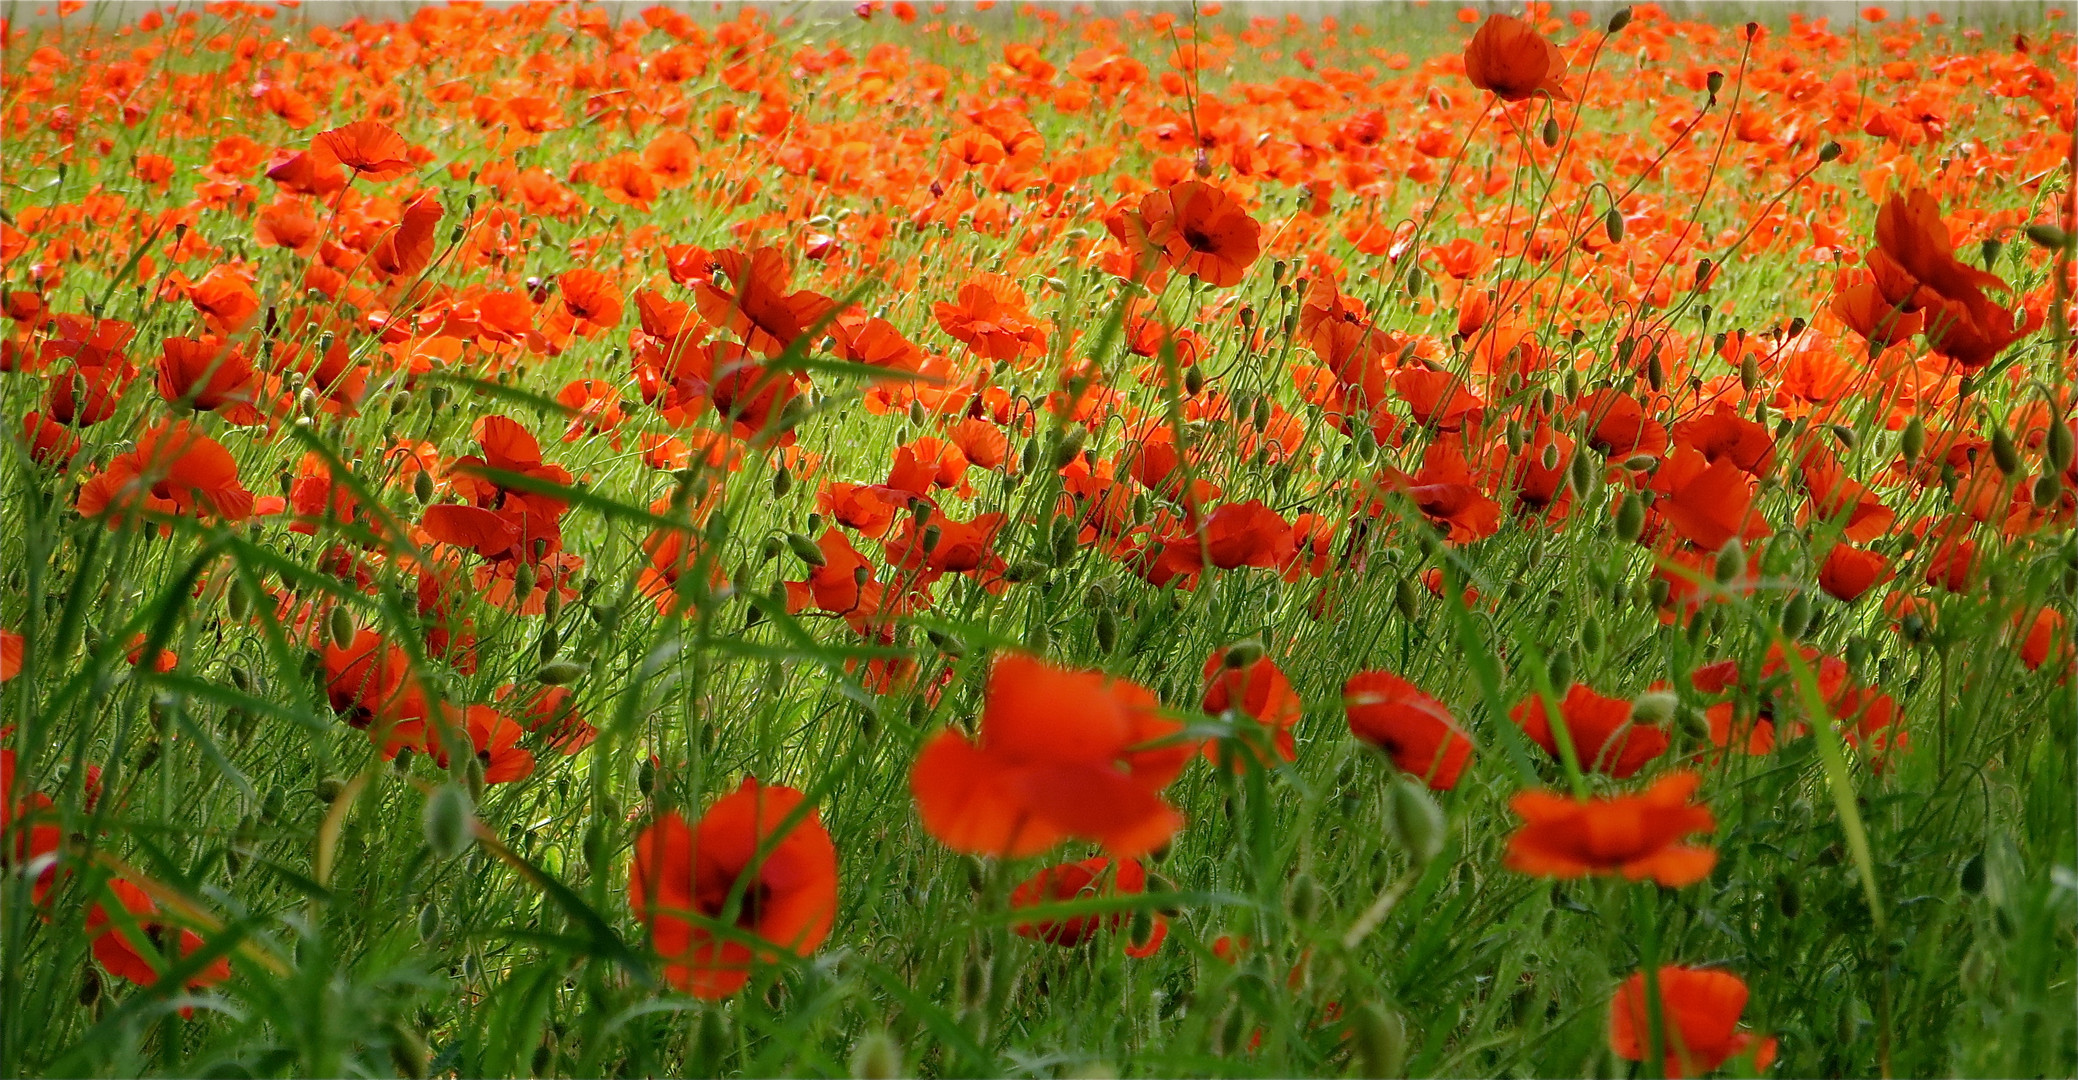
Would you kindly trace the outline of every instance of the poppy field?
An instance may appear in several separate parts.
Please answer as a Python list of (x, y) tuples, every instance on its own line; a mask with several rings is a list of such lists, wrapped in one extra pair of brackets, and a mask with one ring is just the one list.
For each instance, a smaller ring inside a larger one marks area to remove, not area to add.
[(8, 1075), (369, 1076), (2071, 1076), (2078, 1056), (2078, 695), (2073, 686), (2077, 39), (2057, 6), (1769, 7), (883, 3), (805, 6), (108, 4), (8, 5), (0, 96), (0, 500), (0, 1066)]

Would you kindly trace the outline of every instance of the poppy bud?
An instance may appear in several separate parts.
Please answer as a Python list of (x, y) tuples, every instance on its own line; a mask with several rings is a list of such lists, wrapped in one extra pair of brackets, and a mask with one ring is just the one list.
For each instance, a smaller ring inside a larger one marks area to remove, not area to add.
[(1288, 898), (1289, 910), (1294, 921), (1303, 924), (1311, 924), (1323, 905), (1323, 892), (1316, 880), (1309, 874), (1302, 872), (1293, 879)]
[(1646, 368), (1646, 373), (1648, 384), (1655, 392), (1663, 389), (1665, 378), (1664, 366), (1659, 352), (1656, 348), (1648, 357)]
[(413, 494), (417, 501), (423, 504), (430, 503), (436, 494), (434, 481), (431, 474), (425, 471), (419, 471), (413, 478)]
[(791, 491), (793, 480), (790, 471), (785, 466), (781, 466), (774, 472), (771, 483), (771, 490), (775, 498), (784, 498)]
[(1785, 604), (1781, 616), (1781, 627), (1785, 636), (1793, 640), (1801, 637), (1810, 624), (1812, 611), (1809, 595), (1803, 592), (1797, 592), (1792, 595)]
[(586, 669), (583, 665), (569, 661), (556, 661), (542, 664), (537, 670), (534, 676), (536, 681), (548, 686), (561, 686), (575, 682), (584, 675)]
[(1587, 495), (1594, 481), (1592, 466), (1586, 454), (1576, 452), (1571, 460), (1569, 471), (1569, 480), (1574, 491), (1583, 497)]
[(1580, 629), (1579, 642), (1583, 652), (1590, 654), (1599, 652), (1603, 642), (1603, 630), (1598, 620), (1591, 614), (1583, 618)]
[(559, 647), (559, 635), (553, 625), (543, 627), (539, 640), (538, 647), (540, 658), (544, 663), (552, 662)]
[(922, 529), (919, 539), (922, 551), (927, 555), (935, 551), (942, 538), (942, 529), (935, 524)]
[(1842, 149), (1839, 143), (1833, 141), (1829, 141), (1821, 146), (1817, 157), (1821, 163), (1828, 163), (1840, 157)]
[[(1361, 1067), (1359, 1075), (1368, 1078), (1391, 1078), (1400, 1076), (1404, 1068), (1408, 1047), (1408, 1037), (1405, 1022), (1400, 1015), (1374, 1002), (1365, 1002), (1351, 1014), (1351, 1029)], [(1628, 8), (1619, 14), (1628, 14)]]
[(1415, 865), (1424, 866), (1440, 853), (1444, 845), (1446, 824), (1442, 812), (1421, 781), (1405, 775), (1398, 775), (1390, 782), (1387, 824), (1392, 838), (1407, 851)]
[(2055, 225), (2045, 224), (2028, 225), (2025, 232), (2030, 241), (2040, 247), (2054, 251), (2068, 247), (2071, 243), (2071, 235)]
[(908, 416), (911, 424), (920, 426), (925, 423), (928, 415), (921, 401), (913, 399), (909, 405)]
[(226, 595), (226, 604), (228, 613), (233, 621), (244, 621), (250, 609), (249, 597), (242, 583), (234, 583)]
[(1238, 670), (1248, 667), (1262, 658), (1264, 650), (1260, 642), (1250, 639), (1245, 639), (1228, 646), (1224, 652), (1222, 662), (1225, 667), (1232, 670)]
[(1673, 719), (1678, 709), (1678, 696), (1668, 691), (1650, 691), (1637, 696), (1632, 703), (1631, 722), (1636, 725), (1659, 727)]
[(1907, 463), (1916, 462), (1923, 451), (1926, 439), (1925, 425), (1919, 416), (1915, 415), (1901, 433), (1899, 447), (1901, 455)]
[(795, 556), (811, 567), (823, 567), (827, 560), (819, 547), (807, 537), (797, 533), (789, 533), (785, 536), (785, 543)]
[(439, 935), (442, 921), (438, 907), (434, 902), (429, 901), (421, 907), (416, 920), (417, 932), (422, 944), (432, 944)]
[(1108, 655), (1116, 649), (1119, 627), (1116, 615), (1108, 605), (1097, 609), (1095, 616), (1095, 636), (1100, 651)]
[(1205, 375), (1199, 367), (1192, 365), (1184, 370), (1184, 386), (1187, 396), (1195, 396), (1202, 391), (1205, 383)]
[(2020, 471), (2021, 465), (2019, 454), (2010, 436), (2002, 426), (1994, 426), (1992, 433), (1991, 446), (1994, 461), (2000, 472), (2009, 477)]
[(1054, 519), (1050, 527), (1049, 550), (1054, 565), (1064, 565), (1072, 561), (1076, 553), (1079, 536), (1074, 522), (1070, 517), (1062, 516)]
[(1635, 542), (1642, 533), (1645, 509), (1641, 497), (1634, 491), (1627, 494), (1620, 505), (1615, 523), (1616, 535), (1626, 542)]
[(1419, 266), (1410, 266), (1406, 278), (1405, 286), (1408, 297), (1417, 297), (1426, 283), (1426, 278)]
[(1403, 577), (1395, 583), (1394, 603), (1396, 608), (1404, 618), (1411, 620), (1416, 617), (1418, 596), (1414, 580), (1410, 577)]
[(1714, 567), (1714, 580), (1719, 584), (1726, 584), (1737, 578), (1745, 566), (1745, 557), (1742, 543), (1735, 538), (1730, 541), (1718, 552)]
[(1855, 447), (1856, 437), (1854, 429), (1842, 424), (1828, 424), (1827, 428), (1837, 441), (1841, 443), (1844, 448), (1851, 450)]
[(89, 965), (84, 969), (81, 986), (77, 996), (78, 1003), (84, 1007), (92, 1007), (101, 995), (101, 983), (99, 977), (93, 967)]
[(2044, 449), (2044, 459), (2052, 470), (2060, 472), (2069, 468), (2073, 460), (2074, 438), (2072, 427), (2068, 422), (2053, 422), (2048, 428)]
[(344, 607), (333, 607), (329, 617), (329, 630), (334, 643), (341, 649), (348, 648), (352, 643), (356, 630), (352, 618)]
[(1607, 23), (1607, 32), (1611, 34), (1619, 32), (1629, 25), (1632, 19), (1632, 7), (1626, 6), (1613, 13)]
[(1078, 425), (1067, 428), (1054, 447), (1049, 459), (1050, 467), (1055, 470), (1064, 469), (1073, 463), (1075, 459), (1081, 455), (1089, 433), (1087, 429)]
[(1714, 99), (1724, 85), (1725, 77), (1721, 71), (1710, 71), (1706, 78), (1706, 90), (1710, 97)]
[(1694, 288), (1701, 289), (1709, 283), (1715, 263), (1710, 259), (1704, 258), (1697, 261), (1694, 279)]
[(2057, 476), (2045, 472), (2034, 482), (2032, 495), (2034, 504), (2038, 510), (2046, 511), (2052, 508), (2060, 500), (2062, 493), (2061, 484)]
[(428, 796), (423, 808), (422, 821), (427, 846), (436, 858), (451, 859), (466, 850), (471, 841), (472, 805), (468, 795), (462, 788), (451, 782), (442, 785)]
[(1048, 571), (1046, 564), (1030, 559), (1024, 559), (1011, 564), (1003, 571), (1003, 579), (1008, 582), (1015, 583), (1042, 578)]
[(1266, 395), (1256, 399), (1252, 416), (1253, 427), (1260, 433), (1266, 430), (1272, 417), (1272, 403), (1270, 398)]
[(1559, 141), (1560, 129), (1555, 117), (1547, 117), (1542, 128), (1542, 141), (1547, 148), (1555, 147)]
[(1606, 213), (1604, 218), (1605, 232), (1611, 243), (1620, 243), (1624, 237), (1625, 225), (1623, 217), (1619, 209), (1612, 205)]
[(1981, 895), (1986, 883), (1986, 868), (1985, 857), (1981, 851), (1972, 855), (1963, 865), (1959, 874), (1959, 883), (1962, 891), (1971, 896)]
[(893, 1038), (884, 1032), (873, 1032), (860, 1039), (850, 1058), (850, 1075), (857, 1080), (887, 1080), (904, 1075), (901, 1050)]

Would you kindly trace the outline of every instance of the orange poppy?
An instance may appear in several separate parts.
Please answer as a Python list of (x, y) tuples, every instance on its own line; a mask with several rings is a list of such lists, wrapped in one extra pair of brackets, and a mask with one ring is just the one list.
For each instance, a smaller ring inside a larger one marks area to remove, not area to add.
[[(1296, 760), (1296, 748), (1292, 730), (1303, 715), (1303, 703), (1287, 677), (1267, 655), (1241, 667), (1228, 667), (1226, 648), (1209, 655), (1202, 673), (1207, 685), (1200, 705), (1206, 712), (1216, 716), (1233, 708), (1270, 730), (1276, 756), (1286, 763)], [(1217, 764), (1223, 755), (1223, 747), (1209, 742), (1204, 749), (1205, 758)], [(1244, 741), (1240, 743), (1244, 752), (1256, 757), (1254, 748)], [(1236, 771), (1243, 769), (1243, 761), (1236, 757), (1231, 764)]]
[[(1657, 727), (1633, 723), (1631, 700), (1607, 697), (1577, 683), (1571, 686), (1556, 711), (1568, 734), (1579, 765), (1585, 770), (1604, 772), (1618, 779), (1627, 779), (1668, 749), (1668, 736)], [(1562, 755), (1550, 721), (1549, 699), (1534, 694), (1516, 705), (1510, 716), (1532, 741), (1557, 760)]]
[[(662, 813), (636, 838), (630, 878), (630, 906), (638, 919), (650, 925), (655, 948), (665, 961), (665, 977), (678, 989), (708, 1000), (723, 999), (744, 987), (755, 965), (776, 963), (785, 952), (808, 956), (826, 939), (834, 923), (838, 905), (837, 853), (814, 807), (789, 822), (805, 798), (799, 790), (746, 778), (737, 790), (715, 802), (693, 827), (675, 812)], [(733, 916), (733, 926), (724, 928), (719, 920)]]
[(1357, 673), (1345, 683), (1343, 696), (1350, 730), (1358, 739), (1382, 749), (1399, 769), (1423, 779), (1431, 789), (1440, 791), (1453, 789), (1473, 751), (1472, 741), (1457, 725), (1443, 704), (1392, 672), (1381, 669)]
[[(1667, 965), (1658, 969), (1657, 978), (1664, 1060), (1662, 1074), (1670, 1078), (1691, 1077), (1714, 1071), (1733, 1059), (1751, 1053), (1754, 1070), (1766, 1070), (1775, 1058), (1777, 1045), (1775, 1038), (1759, 1038), (1737, 1028), (1749, 995), (1745, 981), (1728, 972)], [(1644, 972), (1626, 978), (1612, 997), (1609, 1036), (1611, 1051), (1628, 1061), (1645, 1061), (1650, 1043), (1650, 1011)]]
[(174, 404), (184, 403), (199, 411), (215, 411), (229, 423), (245, 425), (260, 424), (264, 418), (255, 406), (260, 394), (259, 378), (242, 352), (214, 336), (198, 339), (167, 337), (162, 344), (162, 356), (158, 366), (157, 388), (162, 398)]
[[(1016, 909), (1109, 896), (1144, 894), (1148, 875), (1140, 860), (1128, 858), (1116, 860), (1103, 856), (1045, 868), (1018, 885), (1011, 893), (1010, 908)], [(1011, 929), (1020, 936), (1066, 947), (1080, 946), (1092, 940), (1100, 930), (1117, 930), (1131, 919), (1122, 911), (1016, 922)], [(1124, 943), (1125, 954), (1139, 959), (1154, 955), (1167, 935), (1167, 920), (1157, 912), (1148, 939), (1138, 944)]]
[(83, 483), (78, 498), (78, 511), (85, 517), (107, 516), (111, 528), (123, 526), (134, 512), (181, 515), (206, 515), (237, 522), (253, 514), (254, 495), (239, 484), (237, 462), (221, 444), (195, 430), (187, 421), (157, 424), (139, 437), (135, 451), (114, 457), (106, 470)]
[(1056, 668), (1030, 656), (1013, 653), (999, 658), (991, 671), (977, 745), (955, 729), (939, 733), (918, 755), (910, 781), (925, 828), (955, 850), (1010, 858), (1034, 854), (1074, 837), (1093, 840), (1118, 857), (1137, 857), (1164, 846), (1184, 821), (1160, 795), (1196, 750), (1180, 738), (1181, 723), (1161, 717), (1152, 694), (1139, 686), (1095, 673)]
[(413, 170), (412, 147), (399, 133), (380, 121), (369, 119), (354, 122), (319, 134), (314, 141), (337, 163), (371, 180), (385, 181), (402, 175)]
[[(156, 984), (170, 961), (155, 948), (149, 958), (141, 948), (177, 942), (178, 959), (183, 959), (203, 948), (205, 941), (193, 930), (175, 927), (160, 917), (158, 904), (141, 888), (123, 879), (111, 879), (105, 886), (124, 912), (121, 920), (111, 914), (105, 901), (96, 901), (88, 909), (84, 926), (92, 938), (92, 950), (97, 961), (112, 974), (144, 987)], [(219, 957), (187, 980), (187, 988), (200, 989), (228, 979), (231, 973), (228, 958)]]
[(1523, 101), (1541, 91), (1562, 102), (1571, 100), (1560, 82), (1568, 66), (1559, 48), (1522, 20), (1501, 13), (1491, 14), (1469, 42), (1463, 56), (1468, 81), (1480, 89), (1489, 90), (1505, 101)]
[(1666, 775), (1642, 794), (1578, 800), (1541, 790), (1520, 792), (1510, 806), (1525, 822), (1511, 837), (1503, 860), (1506, 868), (1539, 877), (1574, 878), (1595, 874), (1620, 874), (1631, 880), (1651, 879), (1668, 888), (1694, 884), (1707, 876), (1717, 861), (1714, 849), (1677, 843), (1684, 837), (1716, 828), (1709, 809), (1689, 803), (1701, 779), (1688, 771)]
[(1168, 188), (1150, 192), (1142, 197), (1136, 214), (1127, 218), (1126, 233), (1158, 253), (1166, 265), (1215, 287), (1238, 285), (1259, 257), (1261, 225), (1219, 187), (1197, 180), (1188, 180)]

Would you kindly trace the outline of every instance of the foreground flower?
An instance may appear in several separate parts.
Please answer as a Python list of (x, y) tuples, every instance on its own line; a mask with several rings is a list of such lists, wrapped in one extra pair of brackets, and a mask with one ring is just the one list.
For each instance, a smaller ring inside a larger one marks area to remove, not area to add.
[(1354, 736), (1385, 751), (1399, 769), (1422, 778), (1433, 791), (1453, 789), (1473, 749), (1470, 739), (1459, 729), (1442, 703), (1387, 670), (1376, 670), (1358, 673), (1345, 683), (1344, 696), (1350, 730)]
[(1160, 716), (1154, 694), (1132, 683), (1108, 679), (1099, 673), (1063, 670), (1026, 655), (1010, 654), (997, 661), (991, 673), (977, 744), (955, 730), (943, 731), (926, 745), (913, 767), (911, 785), (925, 828), (947, 846), (970, 853), (1012, 857), (1036, 854), (1072, 837), (1093, 840), (1118, 857), (1139, 856), (1165, 845), (1184, 820), (1159, 794), (1186, 765), (1195, 748), (1176, 737), (1183, 725)]
[[(1749, 993), (1744, 981), (1729, 972), (1662, 966), (1657, 973), (1663, 1041), (1664, 1075), (1672, 1079), (1712, 1072), (1728, 1061), (1752, 1051), (1754, 1069), (1763, 1071), (1773, 1062), (1777, 1046), (1775, 1038), (1760, 1038), (1737, 1029)], [(1649, 1002), (1643, 972), (1632, 975), (1618, 989), (1611, 1002), (1610, 1045), (1616, 1055), (1631, 1061), (1645, 1061), (1649, 1045)]]
[[(1216, 716), (1231, 709), (1250, 717), (1269, 730), (1277, 757), (1288, 764), (1297, 758), (1292, 729), (1303, 715), (1303, 704), (1286, 675), (1265, 655), (1241, 667), (1228, 666), (1227, 650), (1221, 648), (1208, 657), (1203, 673), (1207, 685), (1201, 704), (1205, 711)], [(1222, 747), (1208, 742), (1203, 753), (1217, 765), (1224, 751)], [(1244, 764), (1237, 756), (1231, 763), (1238, 772)], [(1242, 751), (1261, 758), (1251, 747)]]
[(1557, 47), (1528, 24), (1504, 13), (1490, 15), (1468, 44), (1464, 54), (1467, 78), (1478, 88), (1492, 91), (1504, 101), (1523, 101), (1541, 91), (1561, 101), (1571, 100), (1560, 81), (1566, 70), (1566, 61)]
[(1715, 850), (1676, 842), (1693, 833), (1714, 831), (1715, 821), (1708, 808), (1689, 803), (1701, 780), (1694, 773), (1676, 772), (1661, 779), (1643, 794), (1578, 800), (1539, 790), (1520, 792), (1510, 806), (1525, 822), (1510, 839), (1503, 864), (1509, 869), (1539, 877), (1574, 878), (1596, 874), (1620, 874), (1631, 880), (1652, 879), (1664, 887), (1681, 887), (1702, 880), (1716, 864)]
[[(1148, 875), (1139, 860), (1098, 857), (1046, 868), (1014, 888), (1009, 902), (1013, 909), (1106, 896), (1144, 894)], [(1038, 919), (1014, 924), (1013, 929), (1020, 936), (1062, 946), (1078, 946), (1091, 940), (1102, 929), (1116, 930), (1131, 920), (1129, 912), (1113, 911), (1077, 915), (1059, 919)], [(1124, 952), (1136, 958), (1146, 958), (1158, 950), (1167, 933), (1166, 919), (1156, 913), (1145, 941), (1125, 944)]]
[[(790, 787), (762, 785), (747, 777), (737, 791), (718, 800), (693, 828), (675, 813), (664, 812), (636, 838), (629, 901), (638, 919), (651, 924), (655, 948), (665, 960), (665, 977), (676, 987), (704, 999), (722, 999), (745, 986), (753, 965), (778, 961), (782, 950), (807, 956), (828, 937), (837, 909), (837, 865), (834, 845), (813, 807), (787, 825), (804, 796)], [(731, 934), (718, 934), (710, 925), (724, 917), (741, 884)], [(754, 948), (744, 937), (760, 938), (770, 946)]]

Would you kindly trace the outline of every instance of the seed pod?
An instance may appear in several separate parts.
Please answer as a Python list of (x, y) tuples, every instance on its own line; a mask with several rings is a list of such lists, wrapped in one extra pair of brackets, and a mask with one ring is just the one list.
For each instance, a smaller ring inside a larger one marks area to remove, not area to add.
[(1615, 523), (1616, 535), (1625, 542), (1635, 542), (1642, 533), (1645, 515), (1645, 509), (1641, 497), (1634, 491), (1627, 494), (1619, 507)]
[[(1405, 1066), (1409, 1040), (1405, 1022), (1398, 1013), (1387, 1009), (1375, 1002), (1365, 1002), (1352, 1012), (1350, 1025), (1357, 1054), (1360, 1076), (1377, 1080), (1399, 1077)], [(1626, 7), (1619, 15), (1629, 15)]]
[(1422, 783), (1408, 776), (1399, 775), (1390, 784), (1387, 823), (1393, 839), (1406, 850), (1416, 865), (1426, 865), (1439, 854), (1444, 846), (1446, 823), (1442, 812)]
[(2020, 455), (2010, 436), (2002, 425), (1994, 425), (1992, 433), (1991, 446), (1994, 462), (2001, 473), (2009, 477), (2019, 472), (2021, 468)]
[(1740, 575), (1745, 568), (1745, 556), (1741, 542), (1734, 537), (1719, 551), (1714, 566), (1714, 579), (1720, 585), (1729, 583)]
[(1842, 152), (1842, 147), (1837, 142), (1829, 141), (1821, 146), (1817, 157), (1821, 163), (1828, 163), (1840, 157)]
[(545, 685), (556, 686), (567, 685), (576, 681), (583, 676), (586, 670), (585, 666), (571, 661), (557, 661), (542, 664), (536, 671), (534, 677), (536, 681)]
[(472, 841), (473, 807), (468, 794), (460, 787), (451, 782), (442, 785), (427, 797), (421, 817), (427, 846), (437, 858), (450, 859), (463, 853)]
[(1781, 615), (1781, 627), (1785, 636), (1793, 640), (1800, 638), (1809, 626), (1812, 612), (1809, 594), (1800, 591), (1793, 594), (1784, 605)]
[(1560, 129), (1555, 117), (1547, 117), (1543, 125), (1541, 134), (1543, 143), (1547, 148), (1555, 147), (1559, 141)]
[(850, 1075), (857, 1080), (887, 1080), (904, 1075), (901, 1048), (886, 1032), (874, 1032), (860, 1039), (850, 1057)]
[(810, 566), (819, 568), (826, 565), (827, 561), (819, 547), (805, 535), (789, 532), (785, 538), (785, 543), (795, 556)]
[(350, 614), (344, 606), (335, 606), (331, 611), (329, 617), (329, 629), (332, 640), (341, 650), (350, 647), (355, 636), (356, 628)]
[(1623, 216), (1619, 208), (1611, 206), (1605, 214), (1604, 221), (1606, 235), (1611, 243), (1619, 243), (1624, 239), (1625, 225)]

